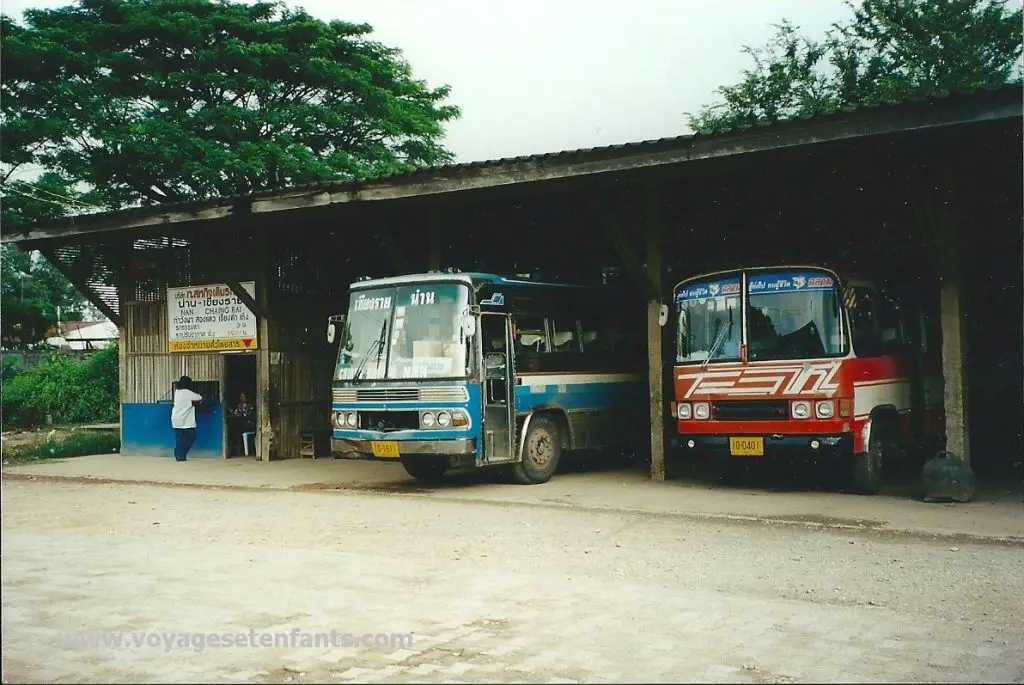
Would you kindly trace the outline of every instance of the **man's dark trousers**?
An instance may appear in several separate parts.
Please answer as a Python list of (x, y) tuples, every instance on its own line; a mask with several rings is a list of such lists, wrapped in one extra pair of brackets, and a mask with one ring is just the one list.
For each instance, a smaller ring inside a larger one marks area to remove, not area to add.
[(186, 429), (175, 429), (175, 447), (174, 456), (177, 461), (185, 461), (188, 453), (194, 444), (196, 439), (196, 428), (188, 428)]

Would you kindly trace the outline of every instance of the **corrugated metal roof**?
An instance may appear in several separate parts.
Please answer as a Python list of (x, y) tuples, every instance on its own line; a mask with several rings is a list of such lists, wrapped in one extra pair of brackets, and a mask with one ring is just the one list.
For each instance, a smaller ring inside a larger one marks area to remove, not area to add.
[[(229, 206), (236, 203), (275, 197), (284, 194), (296, 194), (320, 191), (355, 191), (378, 182), (415, 182), (417, 178), (432, 175), (465, 175), (481, 170), (505, 166), (512, 167), (527, 163), (565, 162), (580, 159), (602, 158), (682, 147), (692, 141), (723, 138), (759, 129), (781, 131), (789, 127), (810, 121), (825, 121), (868, 110), (900, 108), (915, 104), (937, 104), (952, 100), (961, 100), (1015, 90), (1020, 91), (1022, 86), (1019, 82), (997, 87), (951, 92), (947, 91), (902, 100), (866, 105), (844, 107), (833, 111), (772, 121), (763, 121), (735, 128), (726, 128), (705, 133), (696, 133), (603, 146), (433, 166), (356, 180), (328, 181), (287, 187), (278, 189), (157, 205), (147, 205), (108, 212), (75, 215), (83, 223), (115, 215), (127, 218), (132, 216), (187, 211), (200, 211), (207, 208)], [(70, 217), (49, 224), (65, 223)]]

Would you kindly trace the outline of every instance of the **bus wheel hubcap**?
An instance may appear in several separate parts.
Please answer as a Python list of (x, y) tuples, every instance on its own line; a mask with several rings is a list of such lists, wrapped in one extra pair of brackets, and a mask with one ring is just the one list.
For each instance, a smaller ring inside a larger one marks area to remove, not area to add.
[(530, 443), (529, 456), (534, 465), (542, 468), (547, 465), (551, 458), (553, 451), (553, 447), (551, 438), (546, 431), (538, 430), (531, 436)]

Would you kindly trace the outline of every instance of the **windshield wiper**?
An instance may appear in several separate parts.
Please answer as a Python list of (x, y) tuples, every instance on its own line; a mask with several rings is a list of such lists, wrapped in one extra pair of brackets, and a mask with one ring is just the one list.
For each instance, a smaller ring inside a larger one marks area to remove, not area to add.
[(382, 328), (379, 336), (373, 341), (364, 354), (352, 378), (353, 381), (358, 380), (375, 348), (377, 349), (376, 364), (378, 369), (385, 341), (387, 326), (386, 319), (382, 324)]
[[(722, 329), (717, 336), (707, 357), (702, 363), (700, 369), (705, 369), (717, 353), (726, 338), (730, 335), (733, 328), (733, 309), (731, 306), (727, 308), (729, 320), (728, 326)], [(716, 321), (720, 322), (720, 319)]]

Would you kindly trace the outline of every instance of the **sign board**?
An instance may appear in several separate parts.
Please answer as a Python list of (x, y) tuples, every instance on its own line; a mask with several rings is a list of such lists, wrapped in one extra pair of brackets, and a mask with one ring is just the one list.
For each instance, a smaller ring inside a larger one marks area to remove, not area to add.
[[(168, 315), (168, 348), (170, 352), (201, 352), (257, 349), (257, 318), (225, 283), (167, 289)], [(251, 297), (255, 298), (255, 282), (244, 282), (240, 284)]]

